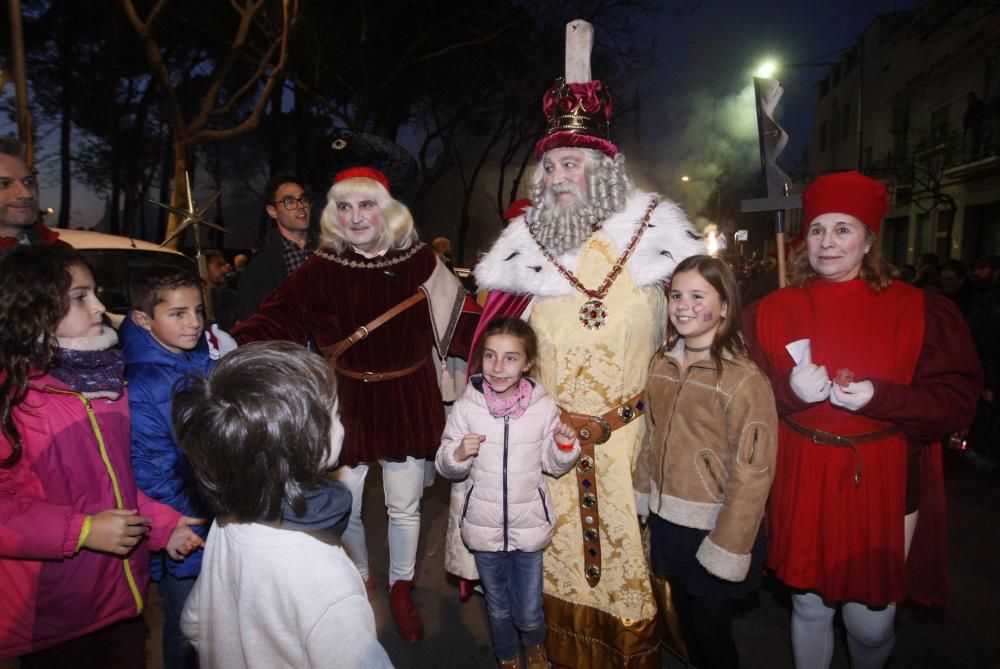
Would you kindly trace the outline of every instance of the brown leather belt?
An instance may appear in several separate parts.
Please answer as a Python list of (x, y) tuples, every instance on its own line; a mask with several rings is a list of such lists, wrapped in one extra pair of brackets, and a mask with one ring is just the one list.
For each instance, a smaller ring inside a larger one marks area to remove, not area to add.
[[(361, 373), (336, 368), (335, 364), (337, 360), (347, 349), (368, 337), (371, 332), (412, 306), (426, 299), (426, 295), (423, 290), (418, 290), (415, 294), (390, 308), (368, 323), (359, 327), (349, 336), (328, 347), (321, 348), (320, 352), (326, 359), (328, 363), (340, 372), (352, 378), (362, 378), (355, 374), (371, 374), (367, 372)], [(397, 372), (389, 372), (384, 374), (397, 374), (396, 378), (413, 372), (416, 368), (407, 368), (411, 371), (401, 370)]]
[(345, 369), (334, 363), (334, 368), (337, 374), (341, 374), (349, 378), (360, 380), (366, 383), (372, 383), (391, 380), (401, 378), (410, 375), (425, 365), (426, 360), (419, 362), (412, 366), (405, 369), (385, 372), (359, 372)]
[(600, 524), (597, 478), (595, 455), (595, 446), (607, 442), (613, 431), (631, 422), (645, 412), (644, 394), (640, 393), (598, 417), (561, 410), (561, 418), (576, 430), (581, 446), (581, 455), (577, 462), (576, 469), (583, 543), (584, 573), (589, 585), (595, 588), (601, 577), (601, 557)]
[(857, 450), (856, 444), (878, 441), (898, 432), (898, 428), (894, 425), (872, 432), (853, 435), (840, 435), (817, 429), (808, 428), (787, 416), (783, 416), (783, 420), (792, 430), (804, 436), (809, 437), (814, 444), (819, 445), (850, 448), (854, 453), (856, 461), (856, 467), (854, 475), (855, 486), (860, 486), (862, 475), (862, 460), (860, 454)]

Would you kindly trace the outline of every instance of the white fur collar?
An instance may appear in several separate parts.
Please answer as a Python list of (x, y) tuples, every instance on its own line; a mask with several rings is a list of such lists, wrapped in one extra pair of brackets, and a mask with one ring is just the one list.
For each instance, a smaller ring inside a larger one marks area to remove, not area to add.
[(80, 351), (99, 351), (108, 349), (114, 346), (118, 343), (117, 333), (114, 329), (104, 325), (100, 334), (92, 337), (55, 338), (60, 348), (69, 349)]
[[(572, 293), (574, 288), (544, 256), (528, 231), (522, 216), (510, 223), (490, 250), (477, 265), (474, 272), (478, 287), (518, 294), (531, 294), (539, 296), (558, 296)], [(678, 262), (689, 256), (706, 252), (704, 243), (679, 206), (668, 200), (661, 200), (651, 216), (649, 226), (626, 265), (634, 284), (639, 287), (662, 283), (668, 280)], [(624, 251), (655, 194), (636, 191), (627, 201), (625, 209), (605, 221), (600, 234), (605, 234), (620, 253)], [(579, 248), (557, 257), (558, 261), (571, 272), (577, 271), (581, 252)]]

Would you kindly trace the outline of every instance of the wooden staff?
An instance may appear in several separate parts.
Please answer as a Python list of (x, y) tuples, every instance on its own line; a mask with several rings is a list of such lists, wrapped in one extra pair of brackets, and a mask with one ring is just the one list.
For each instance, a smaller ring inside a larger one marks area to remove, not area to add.
[(780, 289), (787, 285), (786, 270), (785, 245), (784, 218), (784, 210), (780, 209), (776, 211), (776, 232), (778, 271), (778, 283)]

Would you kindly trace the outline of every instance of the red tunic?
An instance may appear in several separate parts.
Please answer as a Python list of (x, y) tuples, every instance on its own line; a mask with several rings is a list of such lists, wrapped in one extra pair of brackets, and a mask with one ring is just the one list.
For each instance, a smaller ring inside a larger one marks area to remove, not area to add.
[[(787, 288), (771, 294), (747, 310), (747, 330), (753, 358), (771, 378), (779, 414), (808, 427), (842, 435), (864, 434), (895, 424), (900, 432), (879, 441), (856, 444), (863, 466), (861, 486), (854, 486), (855, 454), (848, 448), (816, 445), (781, 421), (777, 467), (768, 510), (768, 566), (790, 587), (816, 591), (830, 601), (860, 601), (876, 607), (903, 600), (908, 592), (920, 601), (945, 604), (943, 485), (939, 447), (921, 448), (945, 434), (969, 425), (982, 384), (981, 371), (962, 317), (948, 301), (897, 281), (878, 295), (860, 280), (838, 283), (815, 279), (804, 288)], [(838, 408), (827, 401), (810, 405), (799, 400), (789, 386), (789, 374), (794, 364), (784, 345), (802, 338), (811, 339), (812, 361), (825, 366), (832, 377), (840, 368), (852, 369), (856, 381), (870, 380), (876, 388), (872, 400), (857, 413)], [(904, 562), (904, 530), (908, 455), (919, 450), (921, 469), (921, 514), (908, 566)], [(915, 565), (923, 572), (915, 582), (908, 570)]]
[[(424, 367), (405, 377), (372, 384), (338, 375), (338, 390), (346, 435), (340, 463), (351, 466), (380, 459), (400, 461), (409, 456), (421, 458), (435, 454), (444, 428), (444, 413), (438, 379), (439, 370), (432, 359), (433, 332), (427, 305), (422, 302), (396, 316), (347, 351), (338, 359), (338, 365), (353, 371), (385, 372), (406, 369), (424, 360)], [(311, 340), (319, 349), (332, 345), (415, 293), (435, 268), (436, 256), (430, 248), (424, 245), (405, 261), (382, 267), (350, 267), (314, 254), (261, 304), (260, 311), (234, 328), (232, 334), (239, 344), (257, 340), (289, 340), (304, 344)], [(461, 314), (448, 354), (466, 358), (478, 316), (470, 313)], [(407, 255), (410, 251), (392, 251), (373, 261), (348, 250), (337, 257), (367, 265)]]

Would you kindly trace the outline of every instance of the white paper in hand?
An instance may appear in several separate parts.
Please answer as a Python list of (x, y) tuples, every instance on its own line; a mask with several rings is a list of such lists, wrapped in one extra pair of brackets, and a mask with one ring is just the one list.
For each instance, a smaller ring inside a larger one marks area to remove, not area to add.
[(811, 363), (811, 343), (810, 339), (806, 338), (787, 343), (785, 347), (792, 358), (796, 366), (806, 365)]

